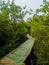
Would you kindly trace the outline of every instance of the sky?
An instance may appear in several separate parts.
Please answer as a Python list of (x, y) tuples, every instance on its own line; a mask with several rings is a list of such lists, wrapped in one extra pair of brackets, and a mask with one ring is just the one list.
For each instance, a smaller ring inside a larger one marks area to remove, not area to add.
[(16, 5), (21, 5), (19, 6), (24, 7), (26, 4), (27, 8), (28, 9), (32, 9), (34, 11), (38, 8), (39, 8), (42, 3), (43, 0), (15, 0)]
[[(22, 7), (23, 9), (24, 6), (28, 6), (26, 8), (27, 10), (32, 9), (34, 14), (36, 10), (36, 9), (40, 8), (40, 6), (43, 2), (43, 0), (15, 0), (15, 4)], [(24, 20), (28, 20), (26, 19), (33, 16), (33, 14), (31, 15), (27, 14), (24, 18)], [(4, 0), (6, 1), (8, 0)], [(49, 0), (46, 0), (48, 1), (49, 1)], [(12, 0), (10, 0), (10, 1), (11, 1)]]
[[(27, 7), (26, 8), (27, 10), (32, 9), (34, 14), (34, 12), (35, 12), (37, 8), (39, 8), (43, 1), (44, 0), (15, 0), (15, 4), (21, 6), (23, 8), (26, 4)], [(27, 18), (31, 17), (32, 15), (27, 14), (24, 19), (27, 20)]]

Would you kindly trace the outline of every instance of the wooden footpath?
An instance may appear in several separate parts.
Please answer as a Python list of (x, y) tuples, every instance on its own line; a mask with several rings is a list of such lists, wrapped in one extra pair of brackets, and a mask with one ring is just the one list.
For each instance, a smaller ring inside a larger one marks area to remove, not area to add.
[(11, 52), (5, 56), (0, 60), (0, 65), (25, 65), (25, 63), (24, 62), (31, 52), (32, 49), (35, 41), (33, 38), (30, 38), (27, 40), (15, 49)]

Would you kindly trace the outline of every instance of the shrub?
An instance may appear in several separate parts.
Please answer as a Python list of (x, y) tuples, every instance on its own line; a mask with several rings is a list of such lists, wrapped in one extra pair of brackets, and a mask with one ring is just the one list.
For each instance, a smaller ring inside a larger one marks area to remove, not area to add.
[[(35, 56), (37, 57), (37, 65), (39, 64), (40, 65), (40, 64), (43, 65), (43, 64), (45, 65), (46, 64), (46, 65), (49, 64), (49, 26), (45, 26), (45, 25), (37, 25), (36, 24), (31, 26), (31, 32), (30, 33), (35, 38), (36, 42), (34, 46), (34, 54), (35, 54)], [(38, 24), (38, 23), (37, 23)], [(35, 60), (36, 60), (36, 59)]]
[(26, 35), (28, 31), (27, 32), (26, 23), (24, 22), (13, 23), (12, 21), (8, 20), (3, 20), (5, 21), (0, 21), (0, 58), (3, 57), (3, 56), (11, 51), (13, 51), (11, 50), (15, 48), (27, 39)]

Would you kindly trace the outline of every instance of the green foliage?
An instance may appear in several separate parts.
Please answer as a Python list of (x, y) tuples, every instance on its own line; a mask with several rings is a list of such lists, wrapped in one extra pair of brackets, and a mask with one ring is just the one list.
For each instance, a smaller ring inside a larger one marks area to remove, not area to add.
[[(45, 65), (49, 64), (49, 28), (48, 23), (46, 24), (44, 19), (43, 21), (44, 17), (41, 22), (41, 18), (43, 17), (39, 16), (35, 15), (37, 16), (33, 16), (33, 18), (29, 19), (28, 24), (30, 27), (30, 35), (35, 38), (36, 41), (34, 47), (34, 53), (33, 51), (34, 55), (38, 58), (36, 59), (35, 59), (34, 63), (35, 61), (37, 65), (40, 64), (38, 65), (42, 64), (40, 65), (47, 64)], [(43, 22), (44, 20), (44, 24)], [(45, 16), (45, 18), (46, 18), (46, 17)], [(39, 20), (39, 18), (40, 18), (40, 19)], [(37, 60), (37, 61), (36, 62), (36, 60)]]
[[(49, 65), (49, 2), (48, 2), (45, 0), (44, 0), (44, 4), (40, 6), (42, 7), (38, 9), (37, 9), (35, 14), (34, 15), (32, 19), (31, 17), (28, 21), (28, 25), (30, 26), (30, 35), (35, 38), (36, 41), (34, 46), (33, 49), (34, 47), (34, 52), (33, 52), (36, 57), (35, 61), (33, 62), (36, 62), (36, 65), (47, 65), (48, 64)], [(45, 13), (43, 15), (39, 15), (40, 12)]]
[(16, 23), (12, 23), (12, 21), (10, 20), (6, 20), (4, 21), (0, 21), (0, 59), (2, 57), (13, 49), (19, 45), (27, 39), (26, 35), (28, 31), (26, 25), (27, 24), (23, 21)]
[[(26, 35), (28, 32), (28, 30), (26, 26), (27, 26), (27, 22), (26, 24), (23, 20), (23, 18), (26, 13), (27, 12), (23, 12), (21, 7), (20, 6), (16, 6), (14, 2), (14, 0), (10, 1), (12, 2), (10, 4), (9, 0), (8, 0), (7, 4), (4, 0), (2, 2), (1, 0), (0, 7), (0, 59), (2, 57), (13, 49), (19, 45), (27, 39)], [(18, 23), (16, 22), (19, 21)]]
[(40, 8), (36, 10), (36, 14), (37, 13), (41, 12), (45, 15), (49, 14), (49, 1), (45, 0), (43, 0), (43, 4), (39, 6), (41, 7)]
[(16, 33), (16, 37), (19, 37), (15, 40), (18, 40), (16, 41), (22, 43), (23, 40), (24, 42), (27, 38), (26, 35), (28, 32), (27, 25), (28, 24), (23, 21), (21, 21), (19, 22), (15, 25), (15, 24), (12, 26), (16, 27), (14, 29)]
[(5, 0), (4, 0), (2, 1), (1, 2), (0, 7), (0, 11), (1, 17), (3, 17), (5, 19), (9, 19), (13, 21), (14, 22), (20, 21), (23, 20), (23, 19), (27, 12), (22, 11), (22, 8), (19, 6), (15, 5), (14, 1), (15, 3), (15, 0), (10, 1), (12, 2), (7, 1), (7, 4)]
[[(33, 37), (35, 38), (36, 42), (33, 48), (34, 48), (34, 52), (33, 52), (37, 58), (37, 60), (36, 58), (34, 62), (38, 63), (36, 64), (39, 65), (37, 64), (41, 65), (39, 64), (43, 65), (47, 64), (46, 65), (48, 64), (49, 65), (49, 2), (48, 2), (45, 0), (43, 0), (44, 4), (40, 6), (42, 7), (38, 9), (37, 9), (35, 14), (34, 14), (33, 18), (30, 18), (27, 23), (23, 21), (23, 18), (26, 13), (28, 13), (28, 11), (24, 12), (24, 10), (22, 13), (22, 8), (18, 6), (15, 5), (13, 0), (12, 1), (11, 3), (9, 2), (6, 3), (5, 1), (1, 2), (0, 5), (0, 59), (2, 57), (13, 49), (19, 45), (27, 39), (26, 34), (28, 33)], [(38, 15), (39, 12), (45, 13), (42, 15)], [(33, 12), (31, 9), (29, 10), (32, 12)]]
[[(16, 36), (15, 38), (16, 33), (15, 35), (14, 30), (12, 24), (10, 20), (6, 20), (4, 21), (0, 21), (0, 51), (1, 55), (0, 56), (3, 57), (1, 56), (10, 51), (11, 51), (12, 47), (14, 47), (15, 41)], [(2, 52), (3, 52), (3, 53), (2, 54)]]
[(49, 27), (47, 26), (36, 26), (36, 27), (35, 29), (35, 25), (32, 29), (33, 29), (32, 34), (32, 35), (36, 40), (36, 42), (34, 48), (34, 52), (36, 56), (38, 59), (37, 58), (37, 63), (41, 64), (40, 63), (46, 64), (44, 63), (49, 63), (49, 50), (48, 52), (49, 48)]

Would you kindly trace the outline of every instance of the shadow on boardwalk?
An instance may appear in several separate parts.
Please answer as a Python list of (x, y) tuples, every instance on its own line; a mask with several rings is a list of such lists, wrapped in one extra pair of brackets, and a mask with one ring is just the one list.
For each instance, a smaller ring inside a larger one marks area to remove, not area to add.
[(34, 50), (33, 48), (30, 54), (25, 61), (25, 65), (36, 65), (36, 61), (37, 57), (35, 56), (33, 52), (34, 52)]

